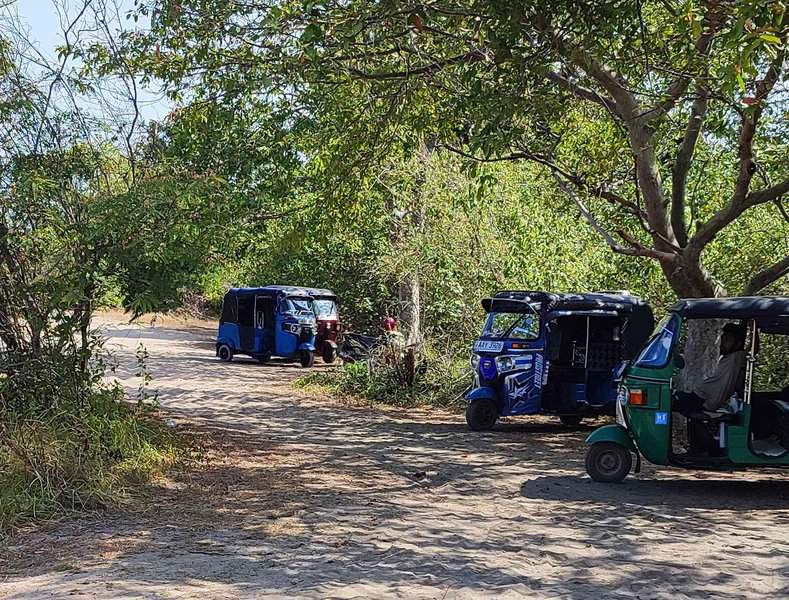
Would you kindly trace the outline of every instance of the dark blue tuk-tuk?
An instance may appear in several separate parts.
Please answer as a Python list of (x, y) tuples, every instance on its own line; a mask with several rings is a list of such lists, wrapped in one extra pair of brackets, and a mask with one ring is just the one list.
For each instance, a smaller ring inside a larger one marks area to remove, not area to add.
[(633, 358), (655, 328), (652, 309), (643, 300), (625, 293), (558, 294), (528, 291), (501, 291), (481, 303), (487, 314), (483, 331), (475, 343), (472, 358), (474, 387), (467, 395), (466, 420), (473, 430), (490, 430), (500, 416), (543, 414), (557, 415), (566, 425), (578, 425), (584, 417), (614, 412), (617, 391), (613, 374), (621, 362)]
[(231, 361), (236, 354), (245, 354), (264, 362), (275, 356), (299, 359), (303, 368), (312, 366), (315, 354), (316, 318), (312, 297), (307, 288), (274, 285), (257, 288), (232, 288), (225, 294), (216, 342), (216, 354), (222, 361)]

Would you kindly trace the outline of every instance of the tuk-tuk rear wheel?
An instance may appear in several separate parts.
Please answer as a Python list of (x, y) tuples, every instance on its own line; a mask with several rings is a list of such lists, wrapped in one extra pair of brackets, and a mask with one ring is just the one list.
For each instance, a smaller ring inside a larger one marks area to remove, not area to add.
[(334, 347), (330, 344), (326, 343), (323, 348), (322, 355), (322, 359), (324, 363), (329, 364), (333, 363), (336, 358), (336, 352)]
[(231, 347), (227, 344), (223, 344), (218, 347), (217, 354), (220, 359), (225, 362), (230, 362), (233, 358), (233, 351)]
[(300, 363), (302, 367), (307, 368), (312, 367), (314, 363), (314, 359), (315, 357), (314, 352), (305, 350), (300, 353)]
[(498, 418), (498, 408), (495, 402), (489, 399), (483, 399), (470, 402), (466, 409), (466, 417), (467, 423), (472, 430), (477, 431), (489, 430), (493, 428)]
[(576, 427), (580, 425), (584, 417), (581, 415), (561, 415), (560, 420), (562, 424), (571, 427)]
[(614, 442), (598, 442), (592, 444), (587, 453), (585, 463), (587, 472), (594, 481), (605, 483), (618, 483), (623, 481), (632, 468), (632, 456), (630, 450)]

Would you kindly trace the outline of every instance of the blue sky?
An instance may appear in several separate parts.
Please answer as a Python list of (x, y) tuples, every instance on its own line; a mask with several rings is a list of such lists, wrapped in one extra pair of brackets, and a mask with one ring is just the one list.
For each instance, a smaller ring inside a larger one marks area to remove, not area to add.
[[(63, 43), (62, 27), (55, 2), (60, 6), (65, 4), (68, 10), (68, 14), (73, 17), (83, 5), (84, 0), (17, 0), (14, 6), (23, 22), (29, 28), (30, 38), (36, 45), (41, 53), (55, 61), (55, 48)], [(140, 108), (142, 114), (145, 119), (163, 119), (169, 111), (171, 104), (155, 90), (147, 90), (141, 95)], [(122, 16), (134, 7), (134, 0), (108, 0), (107, 5), (117, 1)], [(135, 22), (123, 19), (123, 25), (131, 27)]]

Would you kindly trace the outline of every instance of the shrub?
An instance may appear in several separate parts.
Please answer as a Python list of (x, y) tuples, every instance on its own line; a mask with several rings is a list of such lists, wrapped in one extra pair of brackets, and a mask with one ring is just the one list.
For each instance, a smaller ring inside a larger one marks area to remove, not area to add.
[(404, 352), (390, 352), (385, 349), (374, 352), (369, 360), (344, 364), (341, 368), (320, 372), (314, 372), (298, 380), (297, 385), (301, 387), (317, 387), (338, 397), (363, 399), (372, 403), (381, 403), (404, 407), (426, 405), (455, 408), (461, 405), (462, 394), (471, 382), (468, 354), (439, 344), (431, 344), (418, 351), (413, 351), (413, 359), (409, 359), (409, 349)]
[(108, 386), (100, 382), (105, 366), (96, 360), (83, 370), (77, 353), (52, 352), (46, 348), (36, 355), (15, 353), (0, 359), (0, 509), (0, 533), (25, 520), (47, 518), (65, 511), (100, 508), (118, 500), (130, 485), (138, 485), (161, 473), (165, 468), (186, 455), (186, 449), (174, 432), (166, 427), (155, 415), (156, 406), (143, 398), (135, 404), (127, 402), (121, 386)]

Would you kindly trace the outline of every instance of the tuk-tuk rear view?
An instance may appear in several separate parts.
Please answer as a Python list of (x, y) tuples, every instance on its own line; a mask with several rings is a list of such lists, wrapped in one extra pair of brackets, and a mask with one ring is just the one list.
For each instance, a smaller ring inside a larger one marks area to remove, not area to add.
[[(600, 427), (589, 436), (586, 469), (593, 480), (604, 482), (621, 482), (630, 471), (634, 453), (638, 472), (642, 456), (654, 464), (696, 469), (731, 471), (744, 468), (789, 466), (789, 366), (786, 359), (789, 354), (789, 297), (735, 297), (716, 299), (690, 299), (677, 301), (633, 363), (623, 370), (617, 405), (617, 424)], [(706, 320), (720, 332), (718, 346), (720, 357), (715, 368), (702, 377), (685, 377), (692, 383), (679, 390), (680, 375), (701, 368), (698, 364), (686, 364), (681, 352), (689, 324)]]
[(500, 416), (544, 414), (556, 415), (567, 425), (577, 425), (584, 417), (612, 413), (616, 394), (613, 374), (621, 361), (632, 357), (648, 337), (654, 325), (652, 310), (643, 300), (625, 293), (560, 294), (529, 291), (502, 291), (482, 301), (487, 316), (482, 333), (475, 343), (472, 358), (475, 385), (466, 397), (468, 401), (466, 416), (469, 426), (475, 430), (490, 429)]

